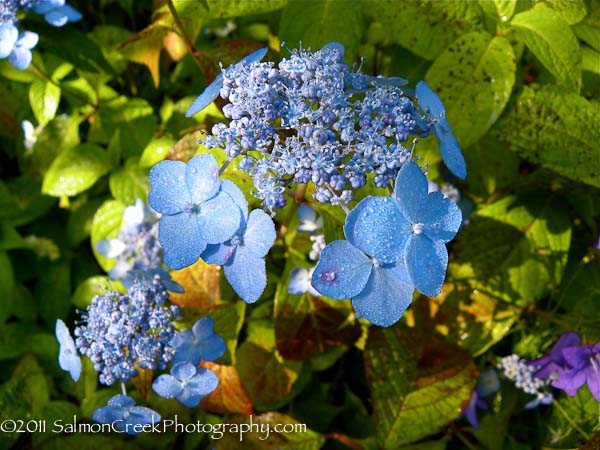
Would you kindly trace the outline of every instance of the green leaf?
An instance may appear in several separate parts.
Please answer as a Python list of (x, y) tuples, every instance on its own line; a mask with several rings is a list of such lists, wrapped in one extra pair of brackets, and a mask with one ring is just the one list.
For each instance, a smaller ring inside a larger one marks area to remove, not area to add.
[(291, 48), (297, 48), (300, 42), (305, 47), (311, 47), (315, 50), (319, 49), (325, 44), (331, 41), (341, 42), (346, 48), (345, 58), (347, 62), (355, 61), (363, 30), (360, 2), (347, 2), (339, 0), (323, 0), (310, 2), (290, 1), (282, 12), (279, 28), (279, 37), (281, 41), (285, 41)]
[(558, 84), (578, 92), (581, 85), (581, 53), (578, 41), (566, 22), (552, 10), (543, 4), (538, 4), (531, 9), (520, 13), (513, 17), (511, 24), (517, 30), (527, 46), (538, 59), (555, 78)]
[(84, 191), (93, 185), (101, 176), (105, 174), (112, 168), (106, 151), (101, 147), (91, 144), (85, 143), (61, 153), (52, 164), (45, 175), (42, 187), (42, 192), (56, 197), (65, 196), (73, 196)]
[(541, 298), (551, 289), (560, 284), (567, 259), (571, 238), (571, 224), (568, 216), (563, 213), (565, 205), (558, 196), (539, 193), (524, 192), (518, 195), (507, 196), (481, 209), (472, 217), (471, 222), (458, 236), (457, 243), (459, 249), (457, 261), (450, 265), (451, 279), (455, 281), (464, 280), (473, 289), (478, 289), (486, 294), (520, 306), (532, 303)]
[[(292, 417), (276, 412), (270, 412), (259, 415), (252, 416), (253, 422), (258, 424), (258, 428), (254, 426), (251, 432), (244, 435), (243, 449), (252, 450), (319, 450), (325, 442), (325, 436), (319, 434), (307, 428)], [(240, 447), (239, 433), (226, 432), (222, 439), (215, 441), (215, 450), (238, 450)], [(248, 416), (242, 415), (228, 416), (228, 423), (237, 424), (242, 427), (248, 423)], [(281, 433), (272, 431), (278, 423), (284, 425), (286, 430), (294, 430), (294, 432)], [(267, 440), (264, 432), (255, 432), (259, 429), (264, 431), (267, 427), (272, 430)]]
[(165, 135), (158, 138), (153, 139), (145, 148), (140, 158), (139, 165), (143, 168), (149, 168), (166, 158), (167, 155), (177, 141), (170, 135)]
[(476, 382), (477, 371), (470, 357), (461, 350), (445, 343), (435, 335), (420, 335), (416, 329), (409, 329), (402, 326), (390, 328), (370, 327), (365, 359), (377, 427), (377, 436), (380, 447), (384, 449), (397, 449), (403, 444), (407, 444), (438, 432), (442, 427), (458, 417), (459, 411), (466, 406)]
[(572, 27), (572, 29), (577, 37), (583, 41), (595, 50), (600, 52), (600, 28), (590, 23), (584, 22)]
[(60, 102), (61, 92), (60, 87), (50, 82), (38, 79), (36, 79), (30, 86), (29, 93), (30, 104), (38, 123), (44, 125), (49, 121), (54, 118)]
[(97, 260), (102, 269), (107, 271), (115, 265), (114, 259), (108, 259), (98, 253), (95, 247), (98, 241), (107, 238), (117, 237), (121, 225), (122, 217), (124, 210), (126, 206), (121, 202), (117, 200), (106, 200), (98, 210), (94, 216), (91, 231), (91, 241), (92, 249)]
[(93, 218), (96, 212), (101, 205), (103, 201), (102, 199), (92, 199), (77, 207), (69, 216), (67, 227), (67, 238), (71, 246), (77, 246), (90, 236)]
[(113, 283), (107, 276), (92, 276), (79, 284), (71, 298), (71, 303), (79, 309), (82, 310), (86, 309), (90, 305), (92, 298), (96, 295), (102, 295), (109, 291), (113, 290)]
[(484, 29), (484, 16), (481, 8), (476, 1), (462, 2), (439, 1), (433, 0), (399, 2), (395, 0), (372, 1), (368, 0), (363, 0), (363, 8), (365, 13), (375, 21), (381, 23), (388, 39), (383, 44), (398, 44), (424, 59), (433, 60), (461, 35), (467, 32)]
[(578, 23), (585, 18), (587, 12), (584, 0), (548, 0), (544, 3), (553, 10), (569, 25), (573, 25)]
[(600, 52), (594, 50), (584, 45), (581, 47), (582, 55), (582, 70), (591, 72), (600, 75)]
[(65, 319), (69, 313), (70, 307), (69, 301), (71, 294), (71, 272), (70, 261), (63, 259), (48, 266), (39, 276), (35, 288), (34, 293), (38, 306), (41, 315), (48, 325), (53, 326), (57, 318)]
[(517, 4), (517, 0), (493, 0), (499, 17), (502, 21), (506, 21), (510, 19), (513, 15)]
[(112, 173), (109, 178), (109, 186), (113, 197), (129, 205), (135, 203), (136, 199), (140, 199), (145, 200), (149, 192), (148, 171), (139, 167), (136, 159), (128, 159), (124, 166)]
[(227, 349), (226, 353), (219, 361), (225, 364), (234, 364), (239, 336), (240, 331), (244, 322), (244, 317), (246, 306), (245, 302), (236, 302), (227, 304), (221, 305), (215, 309), (211, 310), (210, 316), (214, 318), (215, 322), (215, 332), (219, 334), (225, 341)]
[[(91, 450), (104, 450), (108, 449), (129, 450), (140, 450), (144, 448), (132, 441), (126, 441), (119, 437), (114, 437), (110, 435), (77, 433), (77, 430), (72, 429), (73, 419), (71, 416), (70, 420), (65, 420), (56, 426), (55, 432), (58, 433), (62, 432), (74, 434), (57, 434), (52, 439), (48, 439), (35, 447), (39, 450), (78, 450), (82, 449)], [(70, 424), (72, 428), (67, 428)]]
[(269, 351), (253, 343), (246, 341), (237, 350), (235, 366), (255, 409), (263, 410), (278, 406), (286, 399), (298, 377), (301, 366), (300, 362), (285, 361), (273, 350)]
[(435, 60), (425, 76), (425, 80), (444, 102), (448, 120), (462, 147), (466, 147), (478, 141), (496, 121), (502, 112), (510, 96), (515, 79), (515, 57), (510, 44), (506, 38), (500, 36), (491, 38), (485, 33), (473, 32), (462, 36)]
[(584, 98), (556, 87), (547, 85), (538, 90), (526, 87), (512, 108), (498, 125), (495, 133), (498, 139), (508, 144), (510, 148), (529, 160), (574, 180), (600, 187), (600, 127), (596, 126), (600, 117), (598, 107)]
[(258, 2), (249, 2), (241, 0), (206, 0), (206, 4), (208, 5), (208, 14), (211, 19), (219, 18), (223, 19), (230, 18), (248, 16), (271, 13), (284, 7), (288, 2), (288, 0), (265, 0)]

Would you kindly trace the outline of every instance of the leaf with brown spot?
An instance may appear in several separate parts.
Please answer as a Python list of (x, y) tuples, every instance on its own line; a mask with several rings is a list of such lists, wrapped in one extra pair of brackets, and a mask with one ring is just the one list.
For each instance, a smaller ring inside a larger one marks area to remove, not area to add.
[(172, 279), (183, 287), (185, 291), (184, 293), (171, 293), (170, 296), (171, 301), (181, 307), (201, 308), (203, 310), (210, 310), (221, 303), (221, 298), (219, 280), (221, 271), (219, 266), (215, 265), (210, 265), (199, 259), (196, 263), (184, 269), (170, 272)]
[(252, 405), (247, 393), (243, 386), (236, 368), (232, 366), (221, 365), (211, 362), (202, 362), (201, 365), (215, 373), (219, 380), (219, 384), (215, 391), (211, 393), (202, 400), (201, 407), (207, 411), (220, 414), (227, 413), (252, 414)]
[(155, 87), (159, 86), (159, 64), (160, 54), (163, 47), (163, 41), (169, 32), (169, 29), (161, 25), (154, 23), (139, 32), (133, 37), (127, 41), (120, 45), (120, 49), (124, 56), (131, 61), (145, 65), (149, 70), (152, 76)]

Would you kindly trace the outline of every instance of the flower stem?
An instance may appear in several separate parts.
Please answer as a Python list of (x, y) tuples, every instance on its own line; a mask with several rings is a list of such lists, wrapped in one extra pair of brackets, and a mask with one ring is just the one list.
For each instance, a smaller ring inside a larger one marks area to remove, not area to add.
[(121, 387), (122, 395), (125, 395), (126, 397), (127, 393), (126, 388), (124, 383), (122, 381), (121, 383)]

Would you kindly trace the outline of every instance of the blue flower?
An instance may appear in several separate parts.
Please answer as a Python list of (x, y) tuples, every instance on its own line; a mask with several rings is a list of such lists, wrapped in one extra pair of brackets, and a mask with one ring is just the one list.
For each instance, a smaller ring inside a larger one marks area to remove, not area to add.
[(159, 414), (150, 408), (139, 406), (135, 406), (135, 400), (128, 396), (119, 394), (114, 396), (108, 401), (107, 406), (101, 407), (95, 410), (92, 416), (93, 420), (99, 423), (106, 424), (113, 424), (121, 431), (134, 436), (140, 430), (143, 425), (149, 424), (153, 425), (160, 422), (161, 418)]
[[(462, 220), (461, 211), (455, 203), (445, 197), (439, 192), (428, 193), (428, 180), (415, 162), (409, 160), (399, 172), (396, 179), (393, 196), (396, 200), (399, 210), (410, 226), (403, 252), (405, 263), (412, 282), (419, 291), (428, 296), (435, 296), (439, 294), (445, 277), (448, 260), (448, 255), (445, 244), (454, 238), (460, 227)], [(406, 234), (406, 230), (399, 231), (403, 237)]]
[(477, 414), (477, 408), (484, 410), (488, 410), (489, 406), (479, 395), (475, 389), (470, 398), (468, 405), (459, 418), (466, 417), (471, 426), (476, 429), (479, 429), (479, 424)]
[(175, 354), (172, 361), (175, 364), (181, 362), (188, 362), (196, 366), (202, 360), (209, 361), (213, 361), (217, 359), (225, 353), (226, 347), (223, 338), (214, 332), (214, 319), (211, 317), (205, 317), (198, 320), (191, 329), (179, 332), (172, 338), (171, 345), (175, 350)]
[(196, 155), (186, 164), (179, 161), (161, 161), (152, 168), (149, 175), (150, 186), (149, 203), (152, 208), (163, 214), (159, 226), (159, 239), (164, 251), (164, 261), (171, 269), (181, 269), (194, 263), (209, 244), (219, 244), (231, 239), (240, 226), (241, 212), (229, 193), (222, 189), (226, 182), (221, 183), (219, 179), (219, 170), (216, 161), (212, 155)]
[(237, 294), (247, 303), (252, 303), (257, 301), (266, 287), (267, 278), (266, 273), (266, 267), (264, 258), (275, 241), (276, 235), (273, 221), (264, 211), (256, 209), (248, 214), (247, 202), (239, 189), (231, 190), (234, 185), (230, 184), (227, 192), (232, 192), (232, 196), (242, 214), (242, 222), (239, 229), (231, 239), (220, 245), (209, 245), (201, 257), (208, 263), (223, 265), (224, 274), (230, 284)]
[(398, 321), (412, 301), (414, 287), (409, 277), (403, 258), (399, 257), (406, 242), (410, 227), (394, 202), (390, 197), (367, 197), (357, 204), (347, 217), (344, 228), (344, 233), (347, 240), (337, 240), (326, 246), (312, 276), (312, 285), (320, 294), (336, 299), (352, 298), (353, 307), (360, 316), (379, 326), (389, 326)]
[(308, 293), (313, 296), (320, 296), (320, 293), (312, 286), (311, 281), (312, 275), (314, 271), (314, 268), (309, 269), (303, 268), (295, 268), (290, 271), (290, 279), (288, 285), (288, 292), (293, 295), (301, 295), (305, 293)]
[(198, 368), (188, 362), (181, 362), (173, 366), (170, 375), (166, 374), (160, 375), (154, 382), (152, 386), (153, 390), (160, 396), (164, 398), (175, 398), (182, 404), (187, 407), (192, 408), (197, 406), (203, 397), (214, 391), (218, 385), (218, 377), (211, 371), (204, 368)]
[(467, 174), (466, 164), (458, 143), (456, 138), (446, 118), (446, 113), (443, 104), (439, 98), (424, 81), (420, 81), (416, 87), (416, 95), (418, 99), (418, 103), (425, 112), (432, 123), (433, 129), (439, 145), (441, 155), (444, 162), (450, 171), (459, 178), (465, 179)]
[(0, 57), (1, 59), (5, 58), (9, 56), (13, 50), (19, 35), (17, 27), (10, 23), (4, 23), (0, 25)]
[[(201, 95), (196, 98), (184, 116), (190, 117), (201, 111), (205, 108), (217, 98), (221, 89), (223, 86), (223, 74), (219, 73), (217, 77), (208, 85)], [(233, 66), (240, 66), (244, 64), (250, 64), (261, 60), (266, 54), (269, 49), (265, 47), (255, 51), (243, 58)]]
[(25, 31), (20, 34), (16, 42), (13, 50), (9, 56), (9, 61), (17, 70), (25, 70), (30, 64), (32, 60), (32, 55), (31, 51), (37, 44), (39, 39), (38, 34), (29, 31)]
[(65, 3), (65, 0), (41, 0), (34, 5), (32, 9), (36, 14), (44, 15), (45, 20), (50, 24), (56, 27), (61, 27), (69, 22), (75, 22), (81, 20), (82, 16), (79, 12), (69, 5)]
[(59, 361), (59, 366), (64, 370), (69, 372), (71, 377), (75, 381), (79, 380), (82, 368), (82, 364), (73, 339), (68, 328), (62, 320), (57, 319), (55, 327), (55, 334), (60, 346), (58, 359)]

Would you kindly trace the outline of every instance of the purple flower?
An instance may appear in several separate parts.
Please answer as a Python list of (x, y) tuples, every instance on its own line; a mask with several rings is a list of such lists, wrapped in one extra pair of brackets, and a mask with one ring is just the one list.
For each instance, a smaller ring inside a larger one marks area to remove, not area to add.
[(489, 406), (479, 395), (475, 389), (472, 394), (466, 409), (463, 412), (460, 417), (466, 417), (471, 426), (476, 429), (479, 429), (479, 424), (477, 414), (477, 408), (484, 410), (488, 410)]
[(567, 347), (562, 350), (562, 354), (569, 367), (560, 372), (558, 379), (552, 382), (552, 386), (563, 390), (570, 396), (575, 396), (579, 388), (586, 383), (593, 397), (600, 403), (600, 341), (594, 345), (577, 346)]
[(528, 365), (534, 366), (538, 369), (533, 376), (540, 379), (545, 379), (556, 373), (560, 374), (568, 365), (562, 353), (563, 349), (580, 345), (581, 341), (579, 335), (575, 332), (567, 332), (562, 335), (552, 348), (548, 354), (540, 358), (527, 362)]

